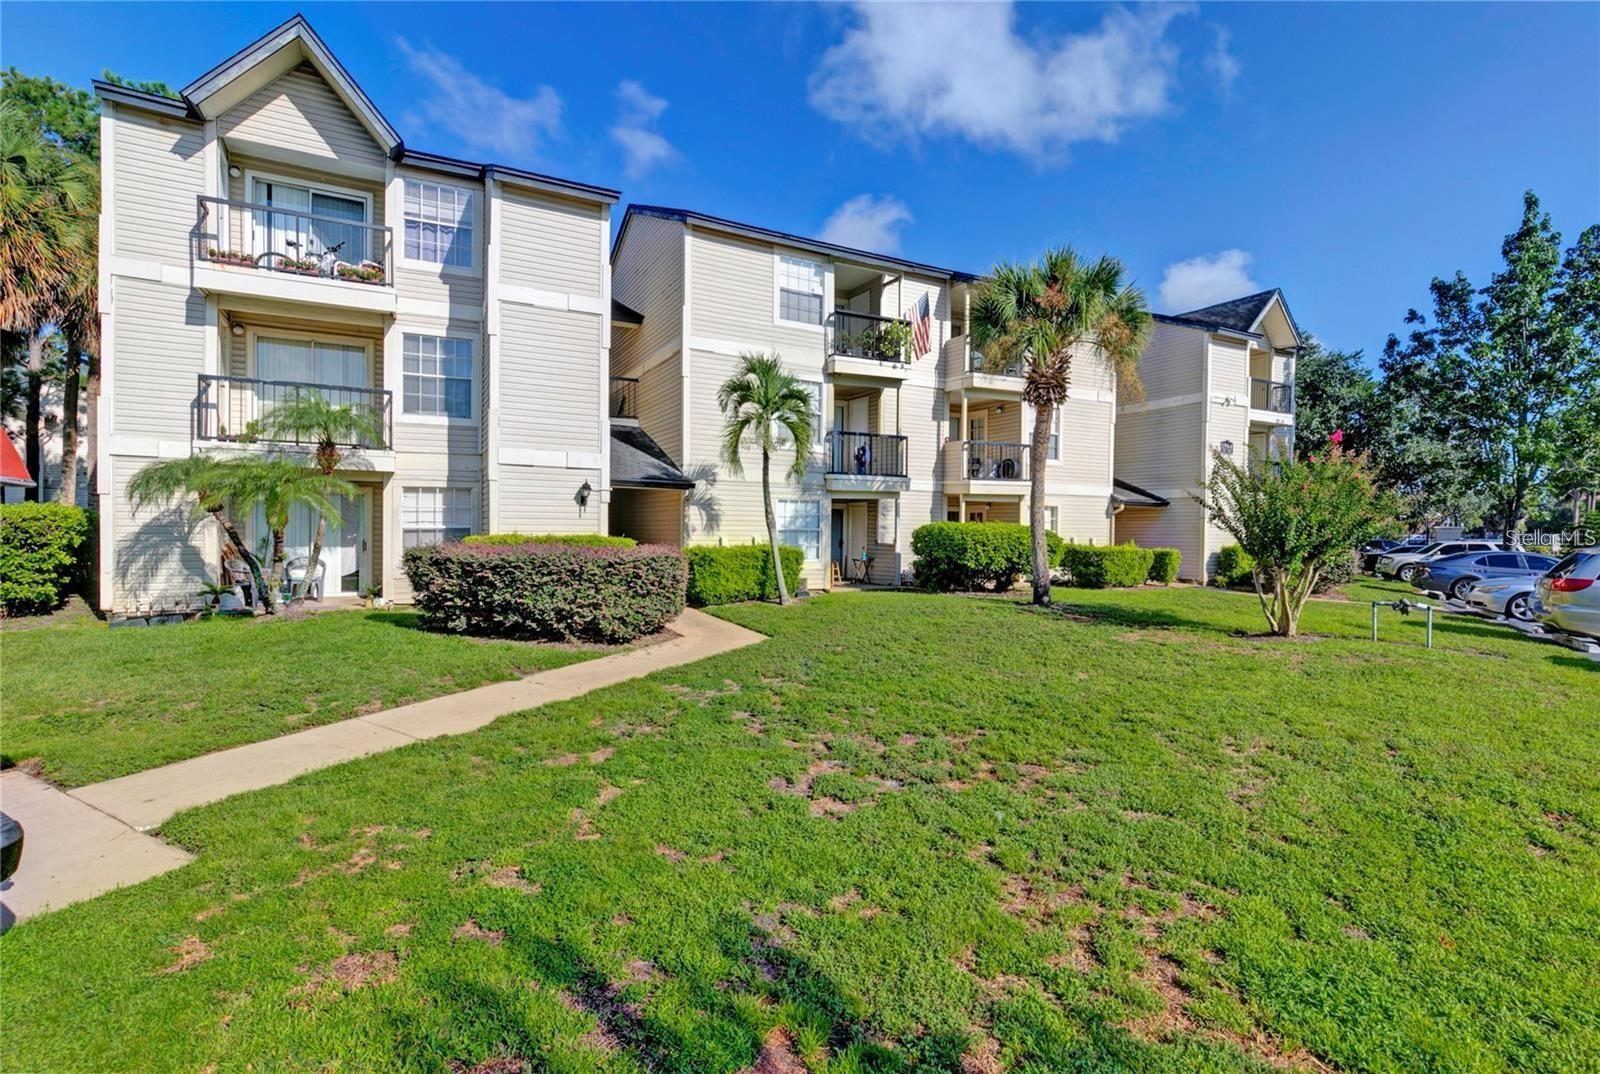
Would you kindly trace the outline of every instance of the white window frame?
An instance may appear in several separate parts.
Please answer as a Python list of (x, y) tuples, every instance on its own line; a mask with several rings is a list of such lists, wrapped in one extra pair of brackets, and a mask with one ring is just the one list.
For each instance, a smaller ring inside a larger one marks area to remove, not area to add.
[[(478, 250), (479, 242), (483, 237), (485, 196), (481, 189), (468, 185), (409, 175), (398, 176), (401, 185), (398, 203), (398, 220), (394, 232), (397, 262), (405, 266), (448, 275), (467, 276), (477, 275), (480, 268)], [(413, 184), (432, 184), (437, 187), (466, 192), (470, 197), (472, 240), (468, 247), (469, 263), (464, 266), (448, 264), (409, 257), (406, 252), (406, 185)]]
[[(775, 518), (780, 545), (788, 543), (784, 539), (785, 531), (813, 532), (817, 555), (811, 556), (808, 549), (804, 562), (811, 563), (819, 562), (823, 553), (822, 527), (822, 501), (818, 499), (780, 499), (775, 502)], [(814, 530), (804, 530), (800, 527), (785, 524), (789, 519), (789, 511), (798, 506), (805, 506), (815, 510), (816, 526)], [(805, 545), (796, 545), (804, 549)]]
[[(826, 435), (822, 410), (824, 397), (824, 383), (820, 380), (812, 380), (802, 376), (796, 376), (796, 380), (812, 395), (815, 403), (812, 413), (813, 424), (810, 450), (813, 455), (822, 453), (826, 443)], [(792, 444), (787, 430), (781, 426), (775, 430), (774, 440), (781, 447), (786, 447)]]
[[(428, 545), (406, 543), (406, 532), (422, 532), (424, 527), (407, 526), (406, 511), (406, 495), (414, 493), (434, 493), (445, 494), (453, 492), (465, 493), (465, 513), (468, 520), (465, 526), (448, 526), (450, 505), (442, 497), (439, 507), (440, 527), (426, 527), (428, 532), (439, 532), (454, 529), (467, 531), (461, 536), (468, 535), (475, 531), (478, 519), (476, 487), (463, 485), (403, 485), (398, 499), (400, 546), (402, 552), (409, 547), (428, 547)], [(432, 543), (441, 543), (448, 538), (447, 534), (441, 541)]]
[[(400, 344), (397, 355), (399, 365), (394, 420), (407, 424), (468, 426), (478, 424), (480, 405), (480, 370), (479, 352), (481, 348), (477, 337), (466, 333), (420, 329), (410, 329), (401, 327), (400, 332)], [(422, 338), (449, 339), (466, 341), (471, 351), (471, 384), (469, 390), (469, 411), (467, 417), (452, 417), (447, 415), (413, 414), (405, 412), (405, 339), (407, 335)]]
[(1062, 408), (1058, 406), (1053, 409), (1051, 433), (1047, 446), (1047, 461), (1061, 461)]
[[(314, 193), (318, 192), (338, 197), (362, 201), (365, 207), (363, 224), (369, 229), (375, 227), (374, 210), (374, 196), (370, 193), (317, 180), (312, 180), (252, 169), (245, 169), (243, 176), (243, 201), (247, 204), (256, 205), (253, 194), (256, 180), (302, 188)], [(368, 230), (369, 259), (382, 264), (384, 251), (375, 248), (382, 243), (381, 232)], [(244, 217), (243, 226), (247, 229), (255, 227), (255, 210), (239, 209)], [(224, 221), (221, 231), (231, 236), (231, 227)], [(340, 258), (354, 264), (362, 259)], [(293, 255), (293, 251), (286, 250), (278, 252)]]
[[(294, 329), (279, 329), (268, 326), (250, 325), (246, 331), (246, 367), (250, 378), (261, 379), (257, 362), (259, 340), (264, 338), (327, 344), (341, 346), (360, 346), (365, 350), (366, 359), (367, 383), (359, 387), (378, 392), (385, 387), (377, 381), (374, 358), (374, 351), (379, 342), (369, 337), (343, 335), (336, 332), (318, 332)], [(224, 355), (223, 364), (231, 368), (231, 359)]]
[(1055, 505), (1046, 505), (1044, 509), (1045, 517), (1045, 522), (1047, 531), (1053, 533), (1059, 533), (1059, 508)]
[[(822, 331), (829, 314), (827, 298), (828, 292), (828, 263), (819, 259), (774, 251), (773, 258), (773, 290), (772, 295), (774, 324), (786, 327), (809, 330)], [(814, 322), (790, 320), (782, 316), (781, 292), (783, 288), (783, 273), (785, 260), (813, 265), (819, 273), (819, 322)]]

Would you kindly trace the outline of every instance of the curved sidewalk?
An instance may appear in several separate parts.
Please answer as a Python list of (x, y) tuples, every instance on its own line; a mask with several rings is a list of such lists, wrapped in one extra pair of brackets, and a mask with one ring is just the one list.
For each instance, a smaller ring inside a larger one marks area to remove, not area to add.
[(191, 860), (186, 852), (144, 834), (181, 810), (214, 802), (235, 794), (284, 783), (304, 773), (426, 739), (474, 731), (506, 714), (536, 707), (766, 640), (764, 636), (690, 608), (668, 626), (675, 637), (655, 644), (233, 748), (65, 792), (14, 770), (0, 777), (0, 806), (23, 824), (26, 834), (22, 866), (0, 894), (0, 911), (6, 924), (163, 873)]

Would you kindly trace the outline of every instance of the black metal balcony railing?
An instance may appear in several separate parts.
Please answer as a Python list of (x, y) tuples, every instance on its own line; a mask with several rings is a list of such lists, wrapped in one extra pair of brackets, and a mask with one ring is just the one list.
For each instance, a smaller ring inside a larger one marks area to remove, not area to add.
[(829, 473), (856, 476), (904, 478), (908, 476), (907, 463), (907, 437), (900, 435), (845, 431), (834, 431), (830, 439)]
[(827, 320), (827, 354), (880, 361), (888, 363), (903, 364), (909, 362), (910, 323), (902, 319), (841, 311), (835, 311)]
[(309, 211), (199, 195), (197, 220), (193, 236), (196, 260), (314, 278), (326, 278), (378, 286), (394, 285), (392, 229), (357, 220), (316, 214)]
[(1023, 360), (1019, 358), (1012, 360), (999, 368), (991, 368), (980, 350), (974, 349), (970, 352), (969, 371), (995, 376), (1019, 377), (1023, 376), (1025, 367)]
[(1289, 413), (1293, 411), (1293, 383), (1277, 382), (1262, 378), (1251, 378), (1251, 404), (1252, 409), (1265, 410), (1280, 413)]
[(637, 419), (638, 415), (637, 405), (638, 377), (612, 376), (610, 380), (610, 416), (616, 418)]
[(338, 446), (382, 451), (392, 443), (392, 393), (387, 390), (358, 387), (269, 380), (200, 373), (198, 391), (194, 406), (194, 437), (198, 439), (243, 443), (311, 444), (310, 439), (270, 434), (266, 419), (276, 405), (302, 392), (315, 392), (332, 405), (371, 409), (377, 415), (382, 428), (378, 437), (356, 436)]
[(987, 441), (966, 441), (965, 446), (967, 477), (971, 480), (1026, 480), (1027, 474), (1028, 444)]

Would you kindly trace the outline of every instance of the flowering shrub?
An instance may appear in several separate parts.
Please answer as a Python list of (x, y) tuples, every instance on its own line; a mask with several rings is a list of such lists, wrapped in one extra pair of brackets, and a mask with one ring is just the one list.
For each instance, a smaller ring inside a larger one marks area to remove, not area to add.
[(685, 603), (686, 564), (677, 550), (665, 546), (595, 547), (567, 544), (450, 544), (408, 549), (403, 561), (424, 626), (432, 630), (500, 637), (619, 643), (657, 632), (682, 611)]

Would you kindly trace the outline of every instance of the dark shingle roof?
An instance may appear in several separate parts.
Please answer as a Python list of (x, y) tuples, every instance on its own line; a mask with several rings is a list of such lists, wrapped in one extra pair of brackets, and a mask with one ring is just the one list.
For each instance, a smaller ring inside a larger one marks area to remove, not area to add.
[(611, 319), (614, 324), (622, 324), (634, 326), (643, 325), (643, 315), (632, 309), (613, 297), (611, 301)]
[(1261, 314), (1279, 292), (1276, 288), (1263, 292), (1218, 303), (1176, 315), (1181, 319), (1215, 324), (1241, 332), (1250, 332)]
[(1170, 505), (1170, 500), (1133, 484), (1119, 479), (1114, 479), (1114, 498), (1126, 506), (1143, 507), (1165, 507)]
[(611, 466), (613, 487), (677, 489), (692, 489), (696, 483), (680, 471), (668, 454), (637, 424), (614, 422), (611, 428)]

